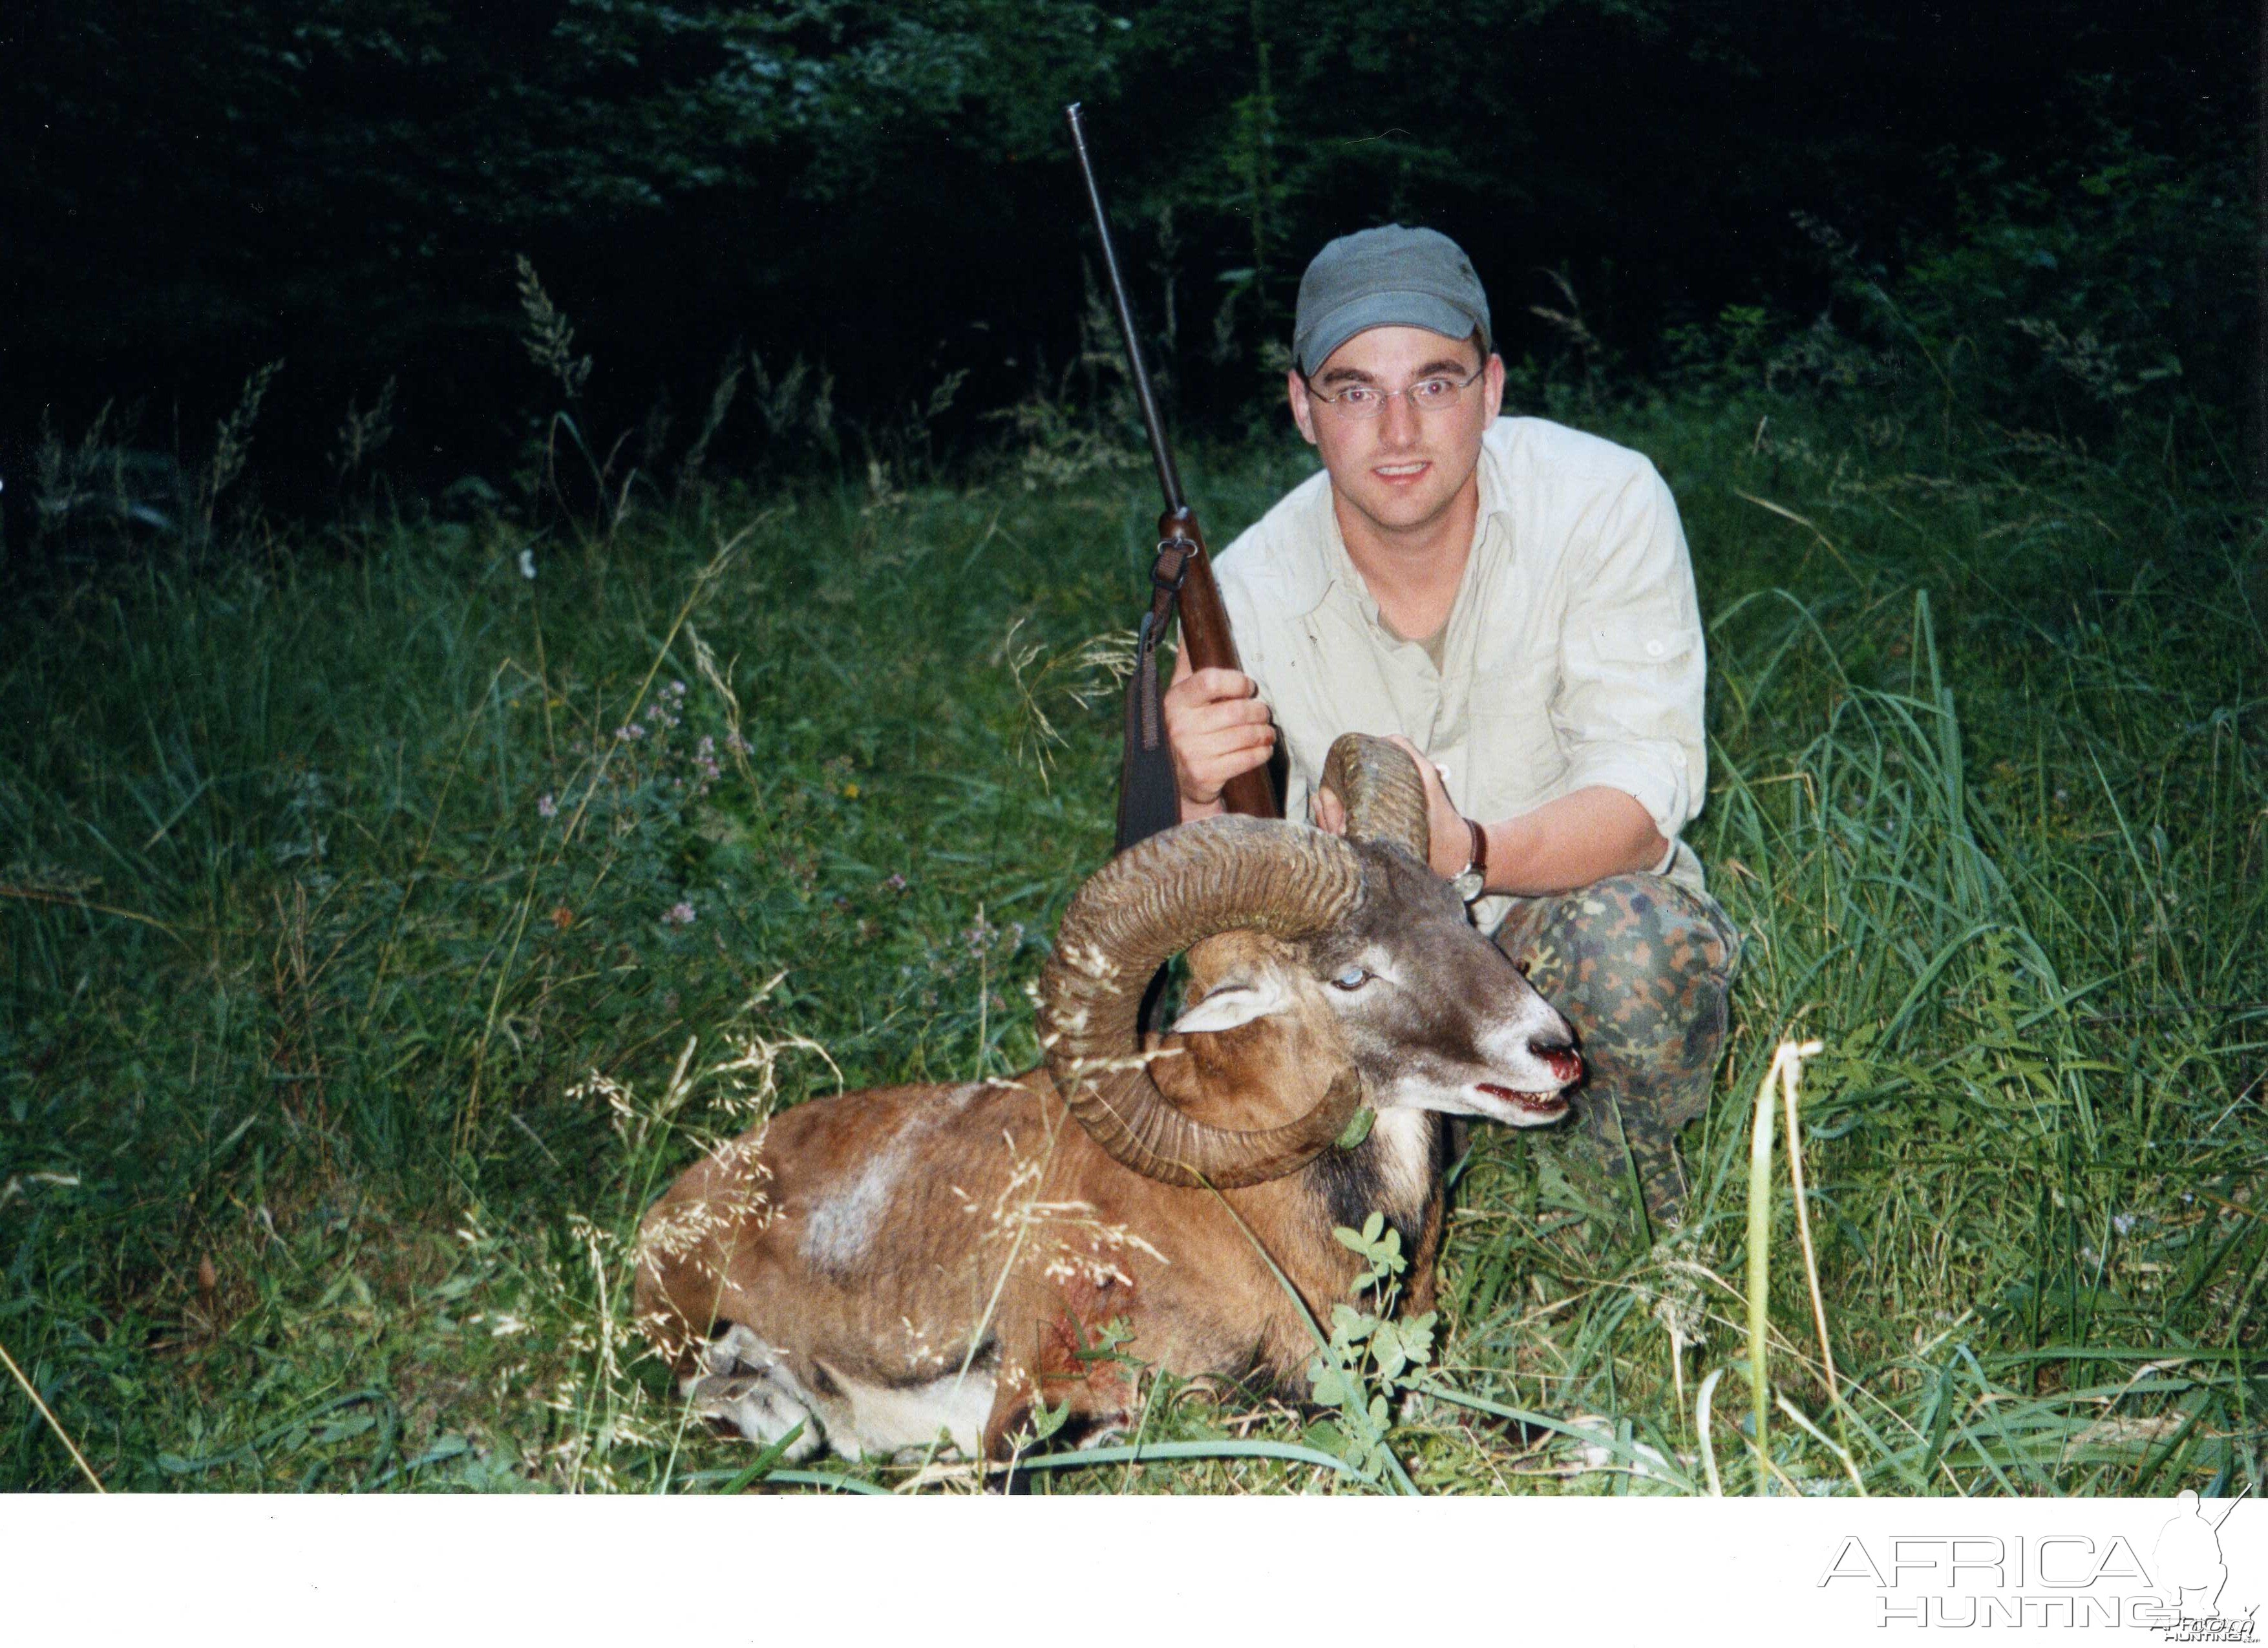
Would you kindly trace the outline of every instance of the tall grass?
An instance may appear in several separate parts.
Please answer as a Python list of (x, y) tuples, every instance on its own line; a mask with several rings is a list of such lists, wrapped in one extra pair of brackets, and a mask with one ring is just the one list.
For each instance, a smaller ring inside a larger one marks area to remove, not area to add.
[[(1108, 852), (1115, 729), (1106, 684), (1146, 563), (1141, 478), (1090, 470), (1033, 486), (808, 485), (761, 499), (703, 490), (561, 545), (505, 523), (366, 528), (255, 569), (119, 568), (0, 619), (0, 1338), (55, 1418), (0, 1394), (0, 1487), (85, 1485), (63, 1435), (111, 1488), (715, 1488), (747, 1478), (749, 1452), (690, 1431), (626, 1328), (627, 1245), (639, 1210), (703, 1140), (846, 1085), (1003, 1073), (1036, 1057), (1023, 996), (1071, 889)], [(1653, 1245), (1543, 1137), (1484, 1131), (1455, 1184), (1436, 1366), (1388, 1440), (1426, 1490), (1740, 1491), (2152, 1492), (2257, 1480), (2264, 1068), (2262, 633), (2236, 566), (2239, 520), (2175, 475), (2036, 452), (1889, 446), (1855, 411), (1735, 398), (1625, 411), (1606, 430), (1659, 460), (1683, 507), (1710, 621), (1712, 793), (1695, 840), (1749, 945), (1718, 1105), (1685, 1143), (1697, 1184), (1685, 1228)], [(1048, 1475), (1052, 1491), (1359, 1487), (1329, 1431), (1285, 1408), (1159, 1380), (1138, 1438), (1166, 1451)], [(1799, 1137), (1840, 1389), (1827, 1389), (1784, 1175), (1771, 1201), (1772, 1424), (1758, 1439), (1720, 1405), (1705, 1468), (1695, 1395), (1748, 1353), (1749, 1101), (1778, 1042), (1815, 1039)], [(1291, 449), (1192, 461), (1220, 541), (1306, 471)], [(869, 1487), (968, 1483), (937, 1462), (842, 1472)]]

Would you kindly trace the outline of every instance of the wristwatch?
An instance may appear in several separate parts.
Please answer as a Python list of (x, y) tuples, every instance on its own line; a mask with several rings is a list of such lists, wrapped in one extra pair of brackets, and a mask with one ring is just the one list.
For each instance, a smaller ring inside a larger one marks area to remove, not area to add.
[(1464, 819), (1470, 835), (1470, 856), (1467, 865), (1451, 879), (1451, 886), (1468, 906), (1482, 896), (1485, 889), (1487, 844), (1485, 833), (1480, 824), (1469, 819)]

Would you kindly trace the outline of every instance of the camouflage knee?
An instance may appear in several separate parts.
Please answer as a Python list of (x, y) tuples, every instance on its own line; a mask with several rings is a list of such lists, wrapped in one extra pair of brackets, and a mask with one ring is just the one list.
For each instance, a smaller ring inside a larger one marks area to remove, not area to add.
[(1727, 1024), (1727, 999), (1740, 951), (1739, 935), (1714, 901), (1658, 875), (1615, 876), (1565, 895), (1516, 901), (1495, 938), (1544, 997), (1565, 1014), (1580, 1036), (1590, 1077), (1577, 1100), (1581, 1128), (1604, 1144), (1626, 1141), (1650, 1181), (1657, 1168), (1675, 1166), (1668, 1147), (1677, 1130), (1705, 1109)]

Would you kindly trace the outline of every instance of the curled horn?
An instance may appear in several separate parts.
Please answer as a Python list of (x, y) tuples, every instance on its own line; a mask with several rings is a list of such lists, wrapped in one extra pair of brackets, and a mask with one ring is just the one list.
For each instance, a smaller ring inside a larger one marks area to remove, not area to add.
[(1227, 815), (1174, 828), (1130, 848), (1092, 877), (1071, 902), (1041, 980), (1039, 1029), (1049, 1068), (1070, 1112), (1109, 1155), (1138, 1173), (1172, 1184), (1231, 1188), (1280, 1177), (1306, 1165), (1339, 1137), (1361, 1102), (1360, 1083), (1351, 1070), (1342, 1071), (1322, 1100), (1302, 1117), (1278, 1128), (1247, 1131), (1213, 1128), (1189, 1119), (1159, 1092), (1138, 1048), (1138, 1017), (1143, 991), (1161, 963), (1202, 939), (1234, 928), (1252, 928), (1295, 942), (1343, 920), (1361, 896), (1362, 873), (1356, 852), (1343, 841), (1303, 827)]
[(1331, 745), (1320, 780), (1321, 786), (1335, 792), (1345, 806), (1347, 836), (1399, 846), (1422, 865), (1430, 860), (1431, 842), (1425, 784), (1408, 752), (1381, 738), (1347, 732)]

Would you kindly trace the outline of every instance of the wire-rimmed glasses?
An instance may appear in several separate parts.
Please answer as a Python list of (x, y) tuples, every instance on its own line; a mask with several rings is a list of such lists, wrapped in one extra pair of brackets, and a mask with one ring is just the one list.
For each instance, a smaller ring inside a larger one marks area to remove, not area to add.
[(1412, 407), (1421, 413), (1444, 411), (1458, 404), (1465, 390), (1484, 375), (1485, 363), (1472, 374), (1462, 380), (1439, 376), (1424, 379), (1402, 389), (1385, 393), (1371, 384), (1351, 383), (1331, 394), (1323, 394), (1309, 383), (1307, 386), (1309, 398), (1332, 407), (1339, 416), (1349, 419), (1367, 420), (1381, 415), (1388, 402), (1398, 396), (1406, 397)]

